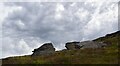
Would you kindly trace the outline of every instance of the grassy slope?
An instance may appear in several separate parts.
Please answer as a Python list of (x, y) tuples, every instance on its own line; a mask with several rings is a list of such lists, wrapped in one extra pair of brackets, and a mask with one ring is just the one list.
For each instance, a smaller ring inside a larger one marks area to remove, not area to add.
[(118, 40), (119, 42), (118, 37), (118, 33), (117, 33), (107, 36), (96, 39), (93, 41), (103, 41), (110, 44), (109, 46), (105, 48), (95, 49), (88, 49), (72, 50), (67, 51), (69, 50), (66, 50), (58, 51), (55, 53), (51, 55), (47, 56), (37, 56), (39, 57), (24, 56), (14, 57), (3, 59), (3, 64), (118, 64)]

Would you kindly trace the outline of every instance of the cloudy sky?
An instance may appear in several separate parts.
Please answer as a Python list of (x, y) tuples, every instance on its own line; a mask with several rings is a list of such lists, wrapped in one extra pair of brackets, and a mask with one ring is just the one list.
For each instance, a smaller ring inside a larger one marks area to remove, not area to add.
[(114, 32), (118, 30), (118, 2), (105, 2), (105, 0), (101, 1), (102, 0), (98, 0), (98, 2), (95, 1), (91, 2), (0, 2), (0, 37), (1, 45), (0, 54), (3, 53), (0, 56), (0, 58), (5, 57), (17, 55), (31, 54), (32, 50), (39, 47), (40, 46), (44, 43), (48, 42), (52, 42), (56, 49), (57, 50), (63, 49), (65, 48), (64, 46), (66, 42), (73, 41), (80, 41), (91, 40), (107, 34), (110, 33)]

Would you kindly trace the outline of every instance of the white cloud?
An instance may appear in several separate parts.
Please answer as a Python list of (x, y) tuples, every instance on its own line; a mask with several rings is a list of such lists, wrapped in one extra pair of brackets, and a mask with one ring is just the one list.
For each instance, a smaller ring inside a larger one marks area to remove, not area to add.
[[(117, 29), (118, 31), (118, 14), (117, 16), (118, 12), (118, 5), (114, 3), (110, 4), (111, 3), (106, 3), (106, 5), (103, 5), (107, 8), (99, 7), (95, 13), (94, 13), (92, 18), (85, 27), (84, 32), (89, 34), (86, 34), (86, 36), (89, 36), (85, 38), (87, 39), (91, 39), (91, 37), (88, 35), (94, 36), (92, 35), (97, 35), (93, 37), (92, 38), (96, 38), (100, 36), (103, 36), (105, 34), (116, 31)], [(101, 11), (104, 10), (101, 14), (100, 11)]]
[(18, 27), (19, 28), (23, 30), (25, 29), (26, 25), (20, 20), (19, 19), (16, 23), (16, 24)]
[(86, 18), (89, 14), (90, 13), (82, 8), (78, 9), (78, 11), (76, 12), (76, 16), (77, 16), (82, 20), (80, 21), (85, 21)]
[(59, 19), (58, 20), (62, 18), (62, 11), (64, 11), (64, 6), (62, 4), (58, 3), (57, 2), (56, 8), (55, 19)]
[(56, 9), (57, 12), (64, 11), (64, 6), (62, 4), (58, 3), (57, 2)]
[(120, 0), (106, 0), (108, 1), (104, 0), (0, 0), (0, 2), (87, 2), (85, 1), (90, 2), (99, 2), (103, 1), (110, 2), (118, 2)]

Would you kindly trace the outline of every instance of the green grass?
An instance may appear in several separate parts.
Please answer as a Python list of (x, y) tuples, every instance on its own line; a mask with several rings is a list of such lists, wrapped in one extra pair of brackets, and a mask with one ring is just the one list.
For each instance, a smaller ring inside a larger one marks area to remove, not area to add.
[(118, 35), (114, 35), (116, 36), (112, 36), (99, 38), (93, 41), (101, 42), (99, 41), (101, 41), (105, 42), (110, 44), (110, 45), (104, 48), (94, 49), (88, 49), (72, 50), (64, 50), (55, 52), (55, 53), (48, 56), (49, 55), (45, 56), (38, 56), (34, 57), (28, 56), (24, 56), (14, 57), (3, 59), (3, 64), (118, 64), (118, 44), (119, 38), (118, 40)]

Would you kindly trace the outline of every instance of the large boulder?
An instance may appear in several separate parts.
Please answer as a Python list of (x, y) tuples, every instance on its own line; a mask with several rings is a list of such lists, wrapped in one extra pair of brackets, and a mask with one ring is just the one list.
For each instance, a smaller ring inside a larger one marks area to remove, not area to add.
[(31, 52), (33, 52), (32, 56), (44, 55), (48, 55), (54, 53), (55, 52), (55, 48), (53, 47), (52, 43), (46, 43), (44, 44), (40, 47), (36, 49), (33, 49), (35, 50)]
[(101, 48), (106, 46), (108, 44), (101, 42), (89, 41), (85, 41), (81, 42), (77, 45), (82, 46), (82, 48)]
[(72, 50), (79, 49), (81, 48), (78, 44), (81, 42), (67, 42), (65, 46), (68, 50)]
[(84, 41), (82, 42), (70, 42), (66, 43), (65, 48), (66, 46), (67, 50), (73, 50), (77, 49), (90, 48), (101, 48), (107, 46), (107, 44), (103, 42), (99, 42), (91, 41)]

